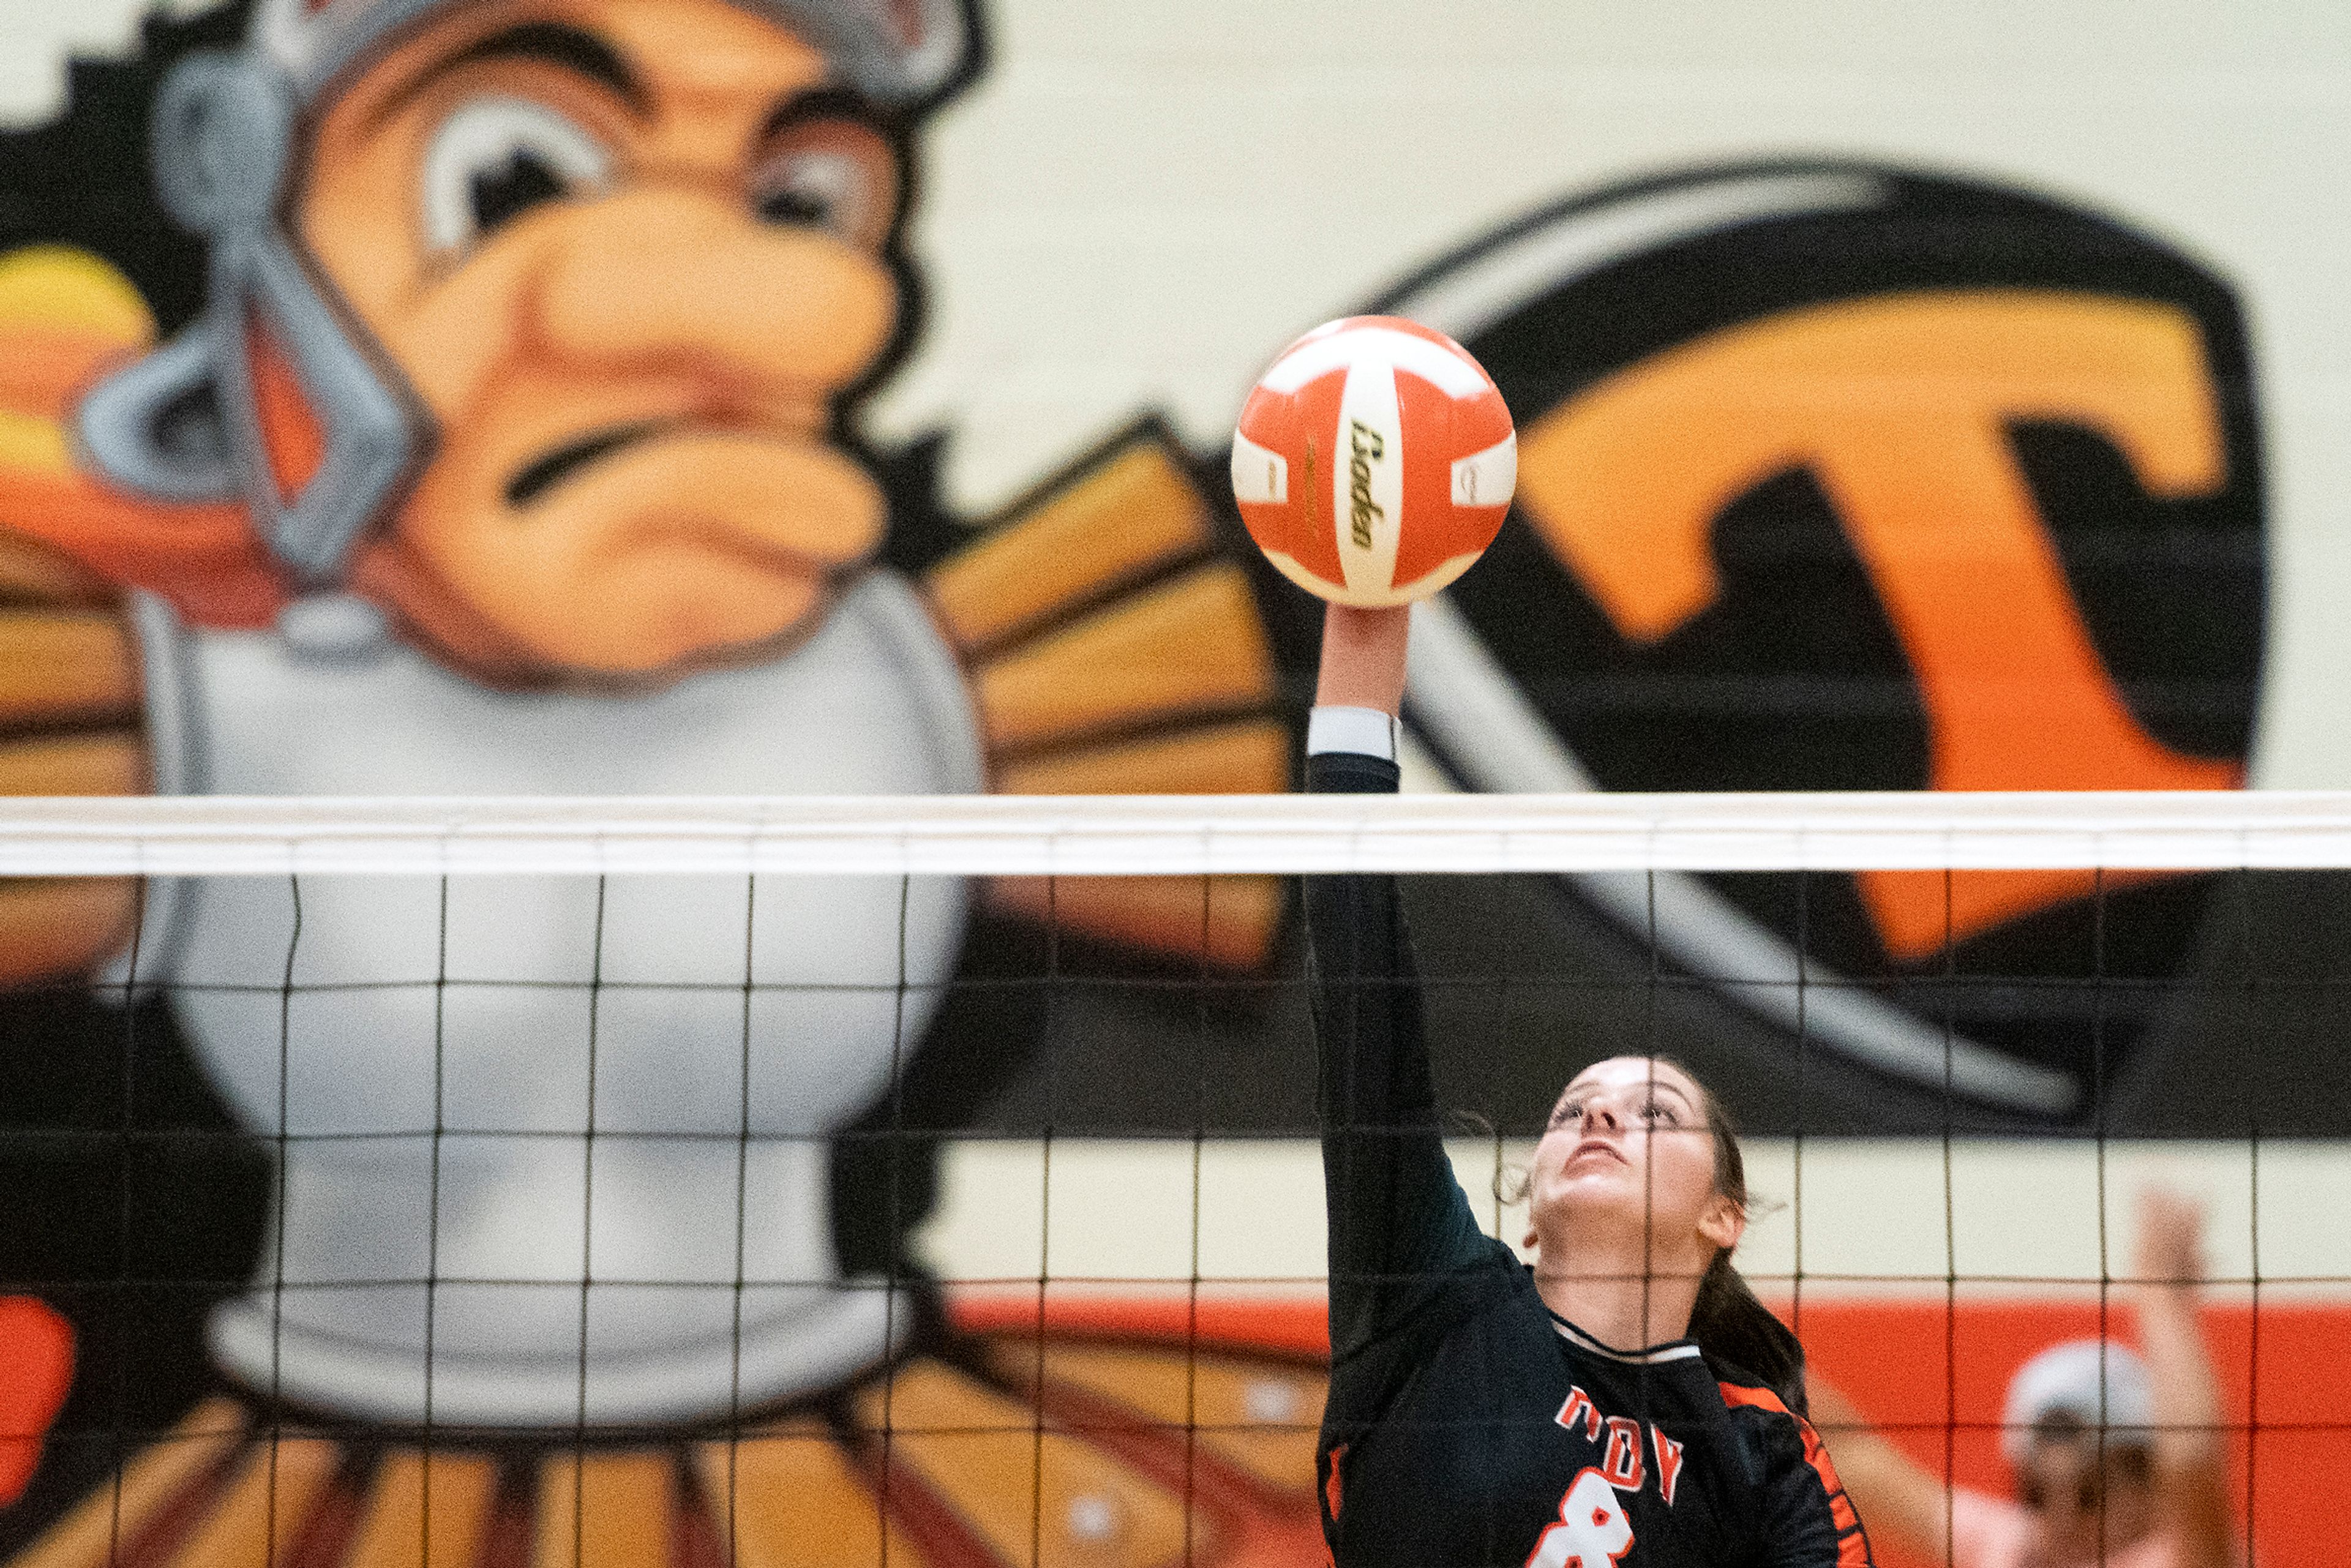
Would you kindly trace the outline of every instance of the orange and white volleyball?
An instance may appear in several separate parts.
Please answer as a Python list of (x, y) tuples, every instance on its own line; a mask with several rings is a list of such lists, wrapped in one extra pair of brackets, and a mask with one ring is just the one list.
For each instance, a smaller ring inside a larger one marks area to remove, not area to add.
[(1491, 545), (1517, 484), (1516, 436), (1504, 398), (1475, 359), (1447, 337), (1403, 318), (1355, 317), (1325, 324), (1287, 348), (1253, 390), (1238, 419), (1230, 462), (1235, 495), (1250, 535), (1280, 570), (1316, 596), (1360, 608), (1392, 606), (1429, 597), (1457, 580)]

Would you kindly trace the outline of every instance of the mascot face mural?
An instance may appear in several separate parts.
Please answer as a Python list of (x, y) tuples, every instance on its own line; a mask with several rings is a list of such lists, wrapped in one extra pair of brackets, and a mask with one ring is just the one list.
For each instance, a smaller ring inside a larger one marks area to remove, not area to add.
[(832, 83), (824, 56), (775, 22), (719, 0), (533, 0), (455, 8), (396, 42), (320, 116), (289, 219), (300, 242), (433, 418), (439, 444), (396, 514), (357, 554), (353, 581), (460, 663), (508, 676), (557, 669), (630, 676), (695, 664), (789, 637), (818, 618), (836, 574), (876, 548), (885, 518), (878, 486), (833, 436), (837, 399), (879, 363), (898, 323), (899, 285), (886, 256), (903, 188), (898, 143)]
[[(182, 274), (124, 256), (173, 303), (170, 341), (156, 347), (156, 312), (106, 257), (51, 243), (14, 255), (24, 340), (56, 344), (27, 411), (49, 440), (12, 467), (0, 450), (0, 521), (35, 519), (89, 579), (60, 570), (55, 618), (121, 677), (105, 752), (114, 789), (303, 798), (974, 792), (998, 779), (1072, 788), (1280, 788), (1288, 758), (1271, 656), (1182, 454), (1140, 428), (969, 543), (846, 434), (851, 399), (905, 342), (911, 277), (896, 247), (912, 127), (977, 68), (977, 20), (958, 0), (264, 0), (150, 29), (139, 102)], [(1213, 918), (1196, 887), (1115, 886), (1092, 900), (955, 879), (494, 879), (402, 904), (411, 888), (310, 889), (209, 876), (119, 893), (79, 915), (71, 952), (26, 948), (44, 973), (94, 968), (130, 947), (136, 984), (168, 995), (172, 1040), (231, 1126), (285, 1134), (247, 1291), (212, 1303), (202, 1330), (208, 1372), (235, 1387), (360, 1421), (546, 1432), (582, 1424), (689, 1424), (841, 1388), (926, 1333), (925, 1285), (905, 1264), (917, 1208), (902, 1203), (899, 1141), (858, 1139), (857, 1124), (902, 1077), (957, 978), (970, 902), (984, 896), (1016, 919), (1042, 894), (1060, 930), (1262, 963), (1279, 925), (1270, 883), (1220, 893)], [(421, 1110), (404, 1042), (420, 991), (379, 983), (420, 935), (436, 951), (462, 949), (486, 1007), (443, 1007), (437, 1100)], [(346, 1001), (268, 1014), (237, 999), (256, 960)], [(904, 505), (888, 563), (883, 473)]]

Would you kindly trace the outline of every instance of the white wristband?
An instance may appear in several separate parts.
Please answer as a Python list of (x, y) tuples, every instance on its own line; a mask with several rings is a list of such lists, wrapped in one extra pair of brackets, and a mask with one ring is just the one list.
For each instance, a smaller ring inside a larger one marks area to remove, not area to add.
[(1307, 730), (1307, 752), (1310, 756), (1338, 752), (1366, 755), (1395, 762), (1398, 752), (1397, 720), (1384, 711), (1361, 706), (1319, 706), (1311, 709)]

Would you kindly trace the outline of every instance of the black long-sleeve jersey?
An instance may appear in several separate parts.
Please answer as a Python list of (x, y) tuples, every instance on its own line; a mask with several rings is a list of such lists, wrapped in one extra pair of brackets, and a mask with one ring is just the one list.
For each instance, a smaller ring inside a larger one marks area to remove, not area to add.
[[(1349, 875), (1307, 879), (1329, 1227), (1332, 1379), (1318, 1454), (1326, 1534), (1337, 1568), (1868, 1568), (1864, 1531), (1813, 1429), (1755, 1378), (1708, 1360), (1687, 1340), (1628, 1353), (1604, 1345), (1547, 1311), (1527, 1267), (1479, 1228), (1442, 1147), (1421, 1020), (1418, 982), (1393, 878)], [(1371, 756), (1334, 751), (1308, 759), (1310, 790), (1374, 793), (1396, 789), (1395, 765)]]

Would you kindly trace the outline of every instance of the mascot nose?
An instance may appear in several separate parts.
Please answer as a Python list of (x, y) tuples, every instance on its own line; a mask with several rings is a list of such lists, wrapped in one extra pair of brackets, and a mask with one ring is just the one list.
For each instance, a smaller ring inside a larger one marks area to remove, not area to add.
[(559, 356), (578, 361), (692, 364), (725, 381), (829, 392), (848, 384), (872, 364), (890, 341), (898, 316), (897, 285), (881, 259), (819, 229), (769, 225), (711, 192), (653, 188), (624, 192), (580, 212), (549, 255), (536, 296), (535, 333)]

